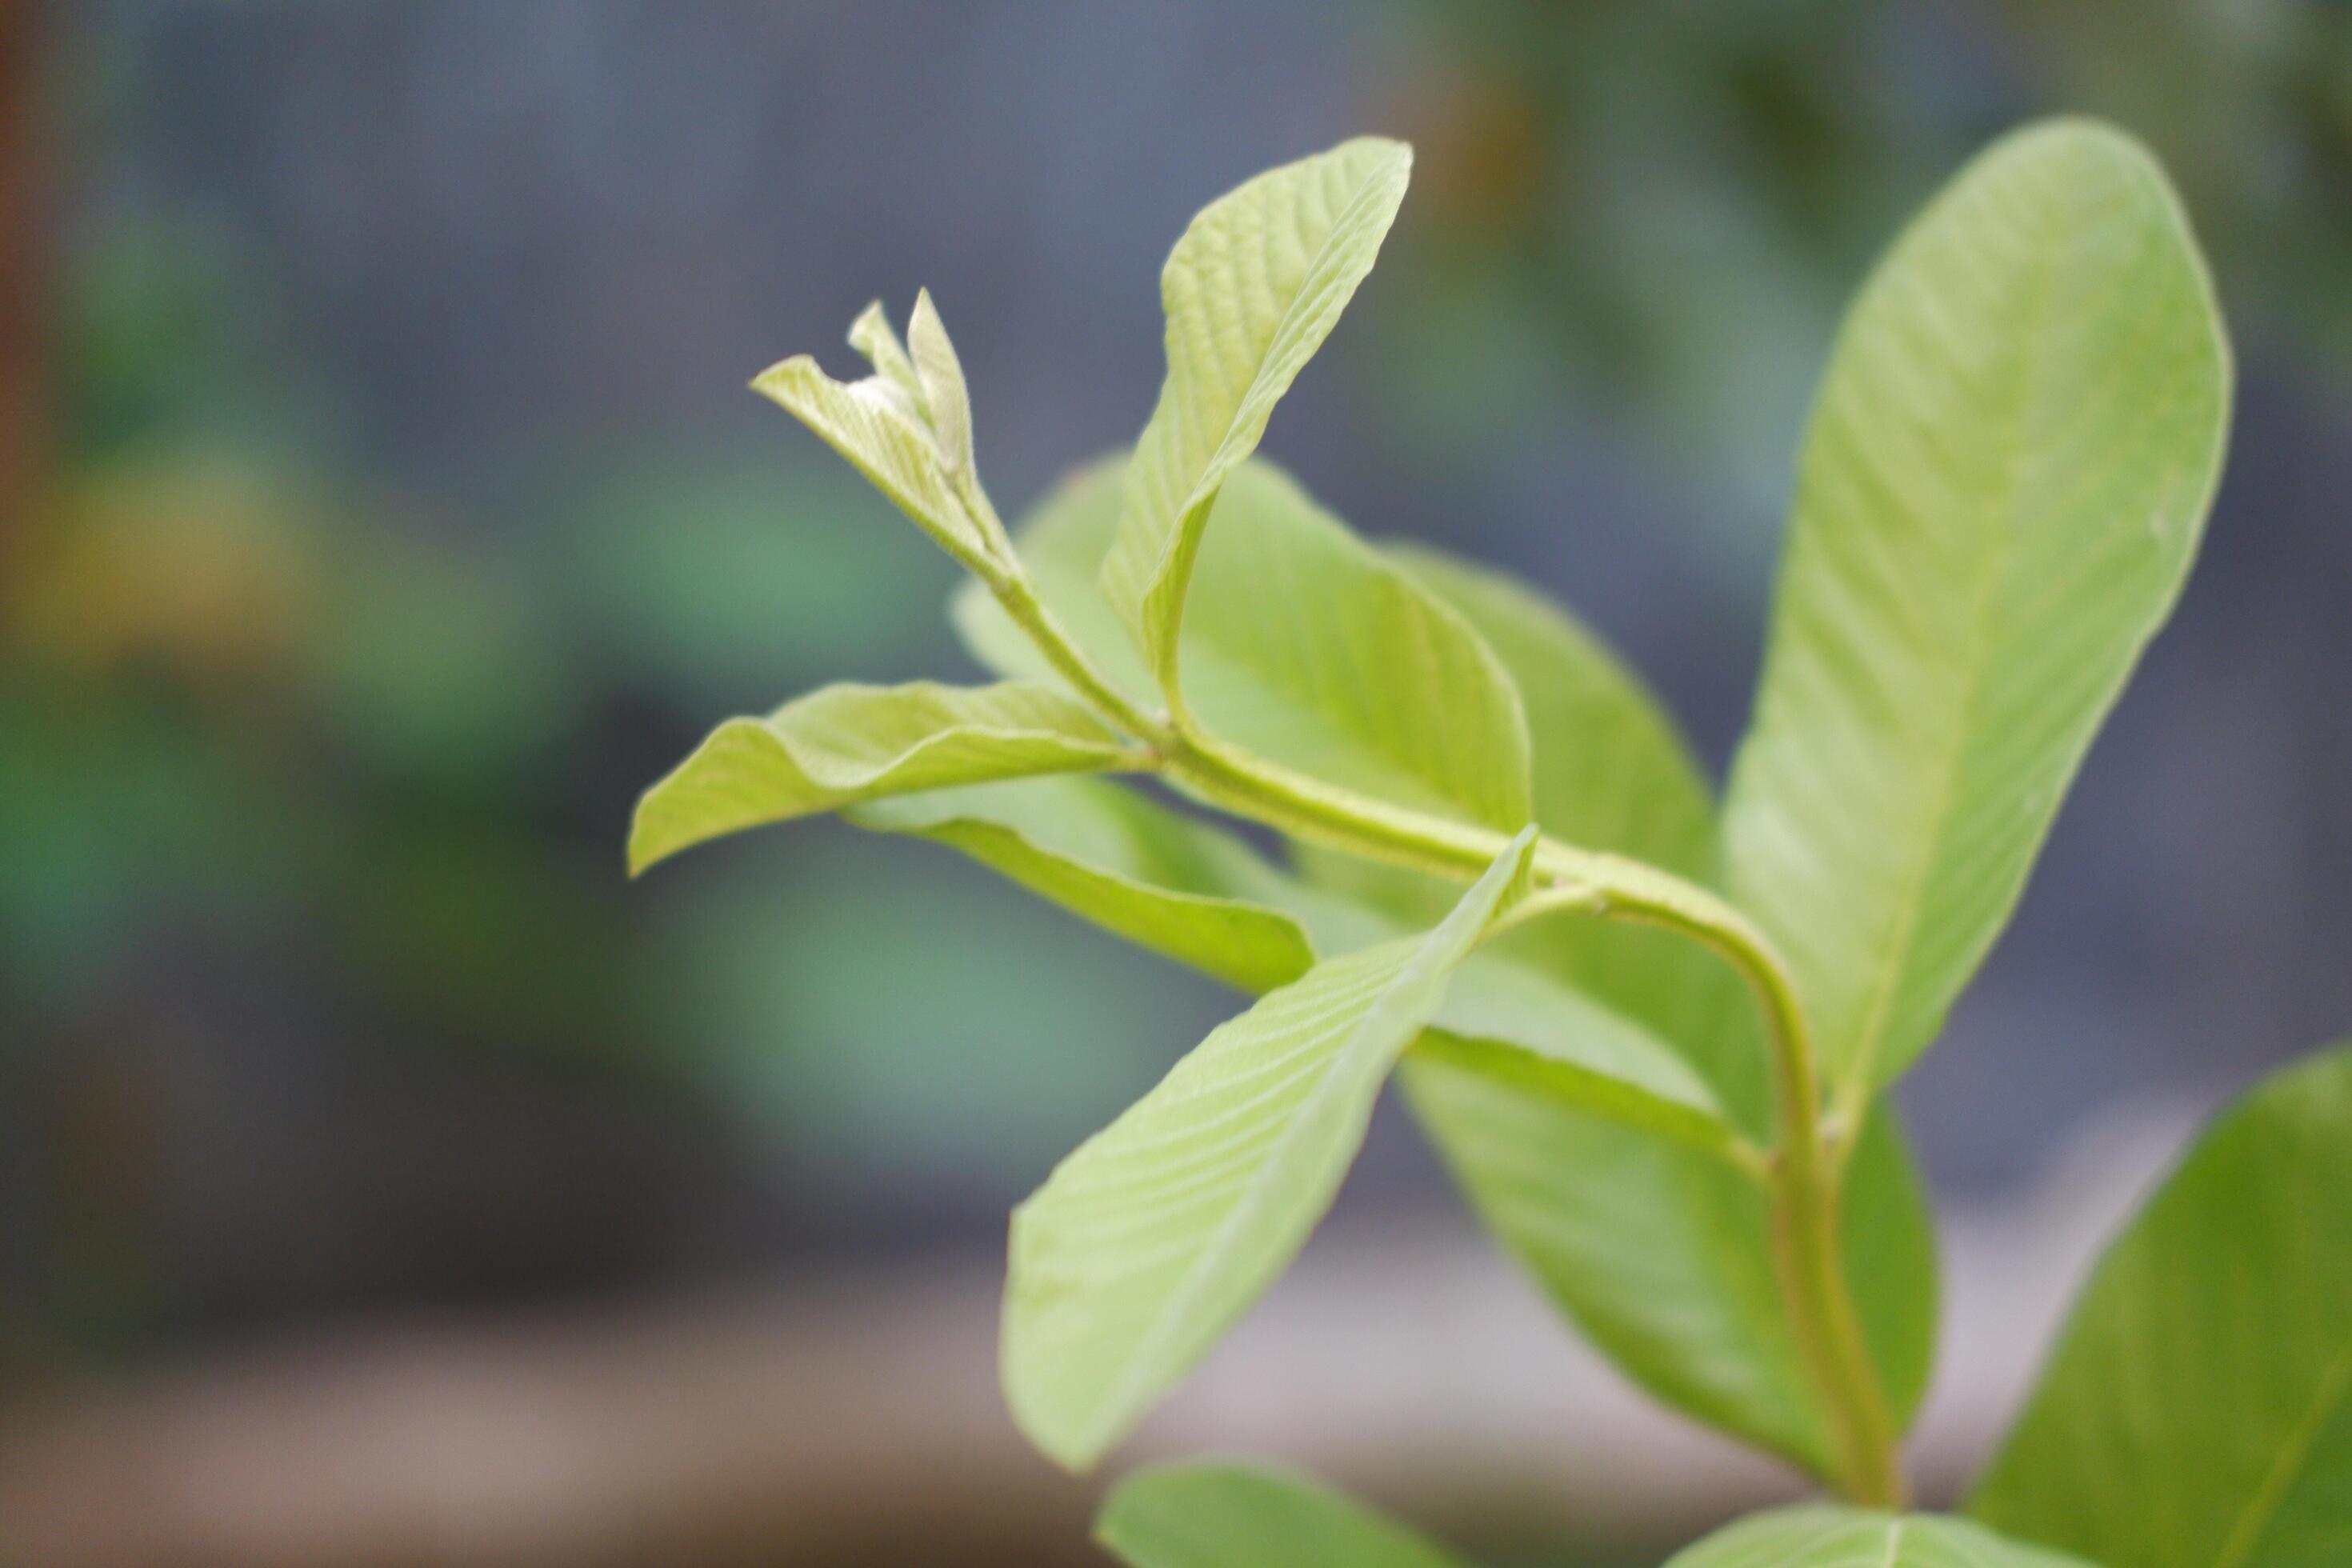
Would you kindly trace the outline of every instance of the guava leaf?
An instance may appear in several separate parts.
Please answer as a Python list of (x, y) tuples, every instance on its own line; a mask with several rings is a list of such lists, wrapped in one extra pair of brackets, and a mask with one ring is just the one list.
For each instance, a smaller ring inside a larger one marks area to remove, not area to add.
[(1108, 1500), (1096, 1525), (1096, 1540), (1131, 1568), (1458, 1568), (1458, 1561), (1417, 1534), (1313, 1483), (1255, 1467), (1213, 1461), (1168, 1465), (1140, 1471), (1122, 1481)]
[[(1416, 545), (1387, 548), (1384, 553), (1465, 618), (1497, 656), (1517, 689), (1527, 715), (1532, 757), (1534, 818), (1547, 834), (1565, 843), (1615, 851), (1706, 884), (1718, 877), (1718, 844), (1712, 792), (1673, 721), (1647, 686), (1569, 609), (1507, 574)], [(1709, 953), (1674, 933), (1601, 920), (1562, 917), (1536, 922), (1497, 940), (1494, 952), (1574, 986), (1669, 1041), (1701, 1071), (1736, 1122), (1757, 1137), (1769, 1133), (1769, 1086), (1755, 1007), (1735, 973)], [(1410, 918), (1453, 895), (1433, 879), (1330, 852), (1307, 852), (1303, 858), (1312, 879)]]
[(2272, 1076), (2214, 1123), (2100, 1263), (2026, 1406), (1969, 1508), (1998, 1529), (2135, 1568), (2295, 1568), (2352, 1561), (2352, 1043), (2344, 1043)]
[(2094, 1568), (2079, 1559), (2008, 1541), (1979, 1524), (1952, 1517), (1917, 1514), (1902, 1515), (1824, 1505), (1811, 1505), (1775, 1510), (1739, 1521), (1673, 1557), (1665, 1568)]
[(1021, 681), (969, 689), (919, 682), (895, 687), (837, 683), (793, 701), (765, 718), (734, 718), (719, 725), (686, 761), (646, 793), (636, 809), (627, 850), (633, 874), (707, 838), (896, 795), (974, 782), (1114, 767), (1127, 757), (1121, 742), (1075, 698), (1055, 688)]
[(1237, 837), (1160, 805), (1135, 791), (1092, 778), (1057, 776), (937, 791), (870, 803), (845, 813), (851, 822), (876, 830), (920, 836), (955, 847), (1037, 894), (1137, 944), (1255, 994), (1299, 979), (1314, 963), (1315, 952), (1300, 923), (1267, 896), (1282, 877)]
[(929, 365), (919, 365), (898, 342), (879, 303), (869, 306), (851, 327), (850, 342), (874, 364), (876, 374), (850, 384), (830, 378), (809, 354), (796, 355), (771, 367), (754, 379), (751, 387), (797, 417), (961, 563), (978, 571), (994, 553), (988, 536), (955, 489), (956, 463), (970, 464), (971, 427), (960, 370), (926, 294), (919, 303), (916, 326)]
[(1841, 332), (1801, 457), (1795, 507), (1755, 716), (1738, 759), (1726, 806), (1729, 889), (1779, 944), (1795, 973), (1832, 1079), (1866, 1089), (1892, 1081), (1925, 1048), (2010, 916), (2068, 784), (2144, 647), (2170, 612), (2194, 556), (2222, 460), (2232, 373), (2209, 278), (2177, 199), (2152, 157), (2116, 131), (2063, 121), (2010, 135), (1979, 157), (1911, 225), (1871, 277)]
[[(1288, 475), (1260, 460), (1241, 466), (1224, 486), (1196, 565), (1183, 653), (1186, 688), (1194, 711), (1211, 731), (1297, 773), (1352, 789), (1384, 802), (1514, 832), (1530, 817), (1527, 726), (1508, 674), (1466, 622), (1313, 502)], [(1097, 464), (1066, 480), (1016, 534), (1016, 547), (1043, 599), (1114, 682), (1132, 696), (1148, 696), (1150, 682), (1093, 580), (1118, 523), (1118, 468), (1115, 462)], [(1044, 662), (985, 593), (964, 593), (955, 601), (955, 621), (981, 662), (1012, 674), (1042, 674)]]
[[(1559, 1098), (1529, 1092), (1517, 1073), (1425, 1047), (1407, 1057), (1399, 1081), (1443, 1159), (1486, 1226), (1591, 1342), (1661, 1402), (1822, 1474), (1833, 1463), (1829, 1432), (1786, 1316), (1772, 1266), (1770, 1210), (1761, 1184), (1719, 1159), (1650, 1131), (1632, 1118), (1608, 1118)], [(1907, 1418), (1924, 1389), (1933, 1352), (1937, 1265), (1927, 1204), (1885, 1110), (1880, 1110), (1853, 1159), (1843, 1223), (1847, 1268), (1872, 1353), (1898, 1419)]]
[(1197, 1362), (1286, 1268), (1329, 1205), (1361, 1142), (1375, 1101), (1398, 1058), (1437, 1012), (1449, 977), (1508, 900), (1525, 890), (1534, 833), (1522, 831), (1434, 931), (1326, 961), (1213, 1033), (1139, 1102), (1068, 1157), (1013, 1215), (1001, 1359), (1005, 1390), (1016, 1421), (1042, 1451), (1072, 1468), (1090, 1465)]
[(1169, 371), (1128, 473), (1118, 541), (1102, 565), (1104, 595), (1126, 622), (1155, 678), (1164, 686), (1175, 674), (1177, 637), (1194, 556), (1221, 485), (1256, 447), (1275, 405), (1321, 344), (1371, 266), (1410, 182), (1412, 150), (1400, 142), (1364, 137), (1253, 178), (1201, 211), (1174, 247), (1160, 278)]
[[(1487, 1051), (1431, 1037), (1406, 1059), (1406, 1095), (1485, 1224), (1597, 1346), (1664, 1402), (1817, 1469), (1828, 1462), (1827, 1434), (1785, 1321), (1769, 1261), (1769, 1217), (1755, 1181), (1721, 1158), (1735, 1125), (1759, 1140), (1769, 1133), (1765, 1053), (1751, 999), (1727, 966), (1681, 938), (1563, 915), (1501, 936), (1457, 973), (1439, 1024), (1514, 1039), (1523, 1051)], [(1706, 784), (1654, 698), (1570, 612), (1501, 574), (1412, 550), (1401, 556), (1417, 578), (1464, 614), (1511, 671), (1529, 717), (1538, 824), (1564, 840), (1637, 857), (1705, 881), (1715, 868), (1715, 830)], [(1880, 1127), (1848, 1174), (1849, 1277), (1898, 1418), (1915, 1409), (1933, 1357), (1937, 1298), (1931, 1216), (1900, 1141)], [(1424, 911), (1444, 884), (1326, 852), (1301, 861), (1318, 883), (1375, 900), (1392, 919)], [(1625, 1064), (1679, 1057), (1714, 1089), (1701, 1116), (1672, 1093), (1633, 1099)], [(1538, 1070), (1527, 1050), (1616, 1065), (1611, 1079), (1570, 1088), (1558, 1069)], [(1534, 984), (1511, 1028), (1467, 1014)]]

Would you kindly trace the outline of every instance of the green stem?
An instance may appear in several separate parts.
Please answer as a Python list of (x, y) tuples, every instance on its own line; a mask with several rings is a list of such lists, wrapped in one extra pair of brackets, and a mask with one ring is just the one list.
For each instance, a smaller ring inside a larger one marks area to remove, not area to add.
[(1146, 712), (1108, 681), (1069, 636), (1016, 565), (983, 576), (986, 584), (1002, 606), (1075, 690), (1118, 727), (1152, 747), (1155, 755), (1163, 756), (1173, 737), (1164, 720)]
[[(1820, 1080), (1807, 1021), (1785, 966), (1764, 933), (1729, 903), (1703, 887), (1640, 861), (1542, 839), (1535, 867), (1551, 906), (1663, 927), (1701, 943), (1736, 968), (1752, 991), (1767, 1024), (1776, 1091), (1776, 1138), (1767, 1168), (1775, 1270), (1801, 1358), (1828, 1415), (1835, 1458), (1832, 1483), (1855, 1503), (1896, 1509), (1906, 1500), (1895, 1427), (1843, 1266), (1840, 1220), (1844, 1149), (1823, 1124)], [(1214, 803), (1296, 837), (1443, 876), (1469, 880), (1483, 871), (1509, 843), (1509, 834), (1394, 806), (1287, 770), (1166, 715), (1147, 713), (1112, 685), (1068, 637), (1014, 562), (987, 580), (1001, 604), (1074, 689), (1150, 749), (1162, 772)]]

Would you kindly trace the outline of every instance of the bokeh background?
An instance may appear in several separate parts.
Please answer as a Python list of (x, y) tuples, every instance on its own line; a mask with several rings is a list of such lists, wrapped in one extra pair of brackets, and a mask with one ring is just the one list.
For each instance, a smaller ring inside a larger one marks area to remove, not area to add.
[[(919, 845), (816, 824), (733, 841), (627, 883), (619, 854), (632, 798), (717, 721), (831, 679), (971, 675), (940, 618), (952, 565), (743, 383), (792, 351), (827, 356), (863, 304), (934, 289), (975, 386), (982, 468), (1007, 510), (1140, 426), (1160, 375), (1156, 268), (1191, 212), (1250, 173), (1370, 129), (1418, 143), (1416, 185), (1377, 275), (1274, 423), (1267, 447), (1367, 533), (1413, 533), (1515, 567), (1577, 605), (1653, 679), (1718, 769), (1743, 722), (1795, 439), (1842, 301), (1903, 216), (1992, 134), (2053, 110), (2110, 115), (2161, 152), (2214, 256), (2243, 367), (2231, 462), (2200, 574), (2088, 766), (2016, 925), (1905, 1098), (1931, 1175), (1990, 1257), (2013, 1258), (2054, 1169), (2143, 1174), (2163, 1131), (2103, 1142), (2123, 1105), (2161, 1129), (2352, 1019), (2352, 9), (2315, 0), (1880, 4), (1461, 0), (753, 4), (698, 0), (0, 0), (0, 1560), (37, 1563), (1075, 1563), (1089, 1489), (1023, 1454), (989, 1392), (989, 1308), (1007, 1206), (1236, 1003)], [(1408, 1128), (1384, 1121), (1328, 1245), (1160, 1443), (1265, 1448), (1348, 1479), (1526, 1562), (1651, 1562), (1671, 1532), (1771, 1486), (1570, 1361), (1472, 1365), (1463, 1338), (1549, 1331), (1480, 1250)], [(2023, 1368), (2045, 1323), (1965, 1319), (1961, 1383)], [(1569, 1458), (1630, 1443), (1644, 1458), (1621, 1485), (1577, 1487)], [(2053, 1300), (2089, 1238), (2035, 1276)]]

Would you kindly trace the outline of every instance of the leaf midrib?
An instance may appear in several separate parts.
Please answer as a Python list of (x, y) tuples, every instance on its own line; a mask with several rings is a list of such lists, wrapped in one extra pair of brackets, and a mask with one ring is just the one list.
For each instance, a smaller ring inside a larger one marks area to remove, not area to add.
[(1919, 837), (1906, 892), (1892, 925), (1889, 942), (1849, 1067), (1850, 1079), (1866, 1092), (1874, 1087), (1886, 1021), (1906, 967), (1901, 959), (1912, 947), (1957, 797), (1960, 766), (1983, 691), (1996, 605), (2007, 576), (2004, 562), (2015, 532), (2024, 470), (2021, 451), (2046, 354), (2049, 322), (2059, 268), (2053, 258), (2035, 268), (2032, 292), (2021, 313), (2028, 320), (2030, 350), (2021, 354), (2001, 505), (1996, 510), (2000, 536), (1994, 563), (1977, 588), (1971, 616), (1968, 673), (1954, 722), (1947, 731), (1934, 805), (1927, 815), (1928, 826)]
[[(1338, 237), (1379, 186), (1377, 169), (1361, 181), (1354, 195), (1329, 226), (1302, 272), (1302, 288), (1292, 295), (1268, 335), (1248, 384), (1238, 398), (1215, 447), (1176, 515), (1171, 536), (1160, 553), (1146, 592), (1146, 601), (1160, 596), (1181, 551), (1197, 548), (1198, 535), (1190, 526), (1195, 512), (1211, 505), (1233, 469), (1250, 454), (1227, 458), (1240, 415), (1265, 383), (1266, 358), (1296, 315), (1306, 280), (1312, 279), (1329, 255)], [(1162, 647), (1154, 653), (1153, 662), (1163, 668), (1173, 667), (1183, 605), (1181, 599), (1168, 607), (1160, 637)]]
[(1169, 1293), (1146, 1338), (1139, 1344), (1107, 1396), (1098, 1402), (1092, 1436), (1098, 1436), (1104, 1412), (1116, 1413), (1133, 1398), (1139, 1384), (1140, 1370), (1157, 1362), (1178, 1325), (1192, 1314), (1194, 1298), (1203, 1289), (1212, 1261), (1223, 1254), (1267, 1198), (1272, 1186), (1263, 1176), (1288, 1153), (1329, 1099), (1336, 1097), (1341, 1065), (1359, 1049), (1367, 1032), (1409, 980), (1425, 983), (1432, 977), (1427, 973), (1429, 953), (1418, 950), (1375, 992), (1375, 998), (1327, 1062), (1322, 1078), (1300, 1102), (1297, 1110), (1269, 1145), (1246, 1192), (1213, 1231), (1178, 1284)]
[(2309, 1406), (2289, 1431), (2269, 1469), (2240, 1513), (2214, 1562), (2213, 1568), (2243, 1568), (2286, 1496), (2300, 1477), (2326, 1419), (2352, 1390), (2352, 1330), (2347, 1330), (2329, 1362)]

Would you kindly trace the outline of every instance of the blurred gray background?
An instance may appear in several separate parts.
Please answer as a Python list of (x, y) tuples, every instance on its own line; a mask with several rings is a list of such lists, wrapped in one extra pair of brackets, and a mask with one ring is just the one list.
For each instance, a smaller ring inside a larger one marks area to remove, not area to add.
[[(2352, 1025), (2352, 14), (2335, 5), (1555, 3), (824, 5), (595, 0), (172, 0), (0, 5), (0, 193), (29, 192), (5, 235), (7, 513), (0, 519), (0, 1362), (26, 1409), (346, 1333), (688, 1299), (867, 1267), (992, 1270), (1007, 1206), (1236, 1003), (918, 845), (816, 825), (757, 835), (625, 883), (619, 852), (633, 796), (717, 721), (831, 679), (970, 675), (940, 616), (952, 565), (743, 383), (793, 351), (848, 363), (841, 332), (865, 302), (935, 292), (975, 387), (982, 466), (1007, 510), (1140, 427), (1160, 375), (1157, 266), (1193, 209), (1256, 170), (1370, 129), (1417, 142), (1416, 184), (1380, 269), (1274, 423), (1265, 447), (1364, 532), (1415, 535), (1514, 567), (1576, 605), (1651, 677), (1718, 772), (1745, 718), (1792, 451), (1840, 305), (1903, 216), (1990, 135), (2055, 109), (2112, 115), (2166, 156), (2215, 258), (2243, 365), (2236, 441), (2202, 567), (2084, 774), (2014, 926), (1904, 1099), (1937, 1187), (1965, 1204), (2020, 1188), (2103, 1106), (2152, 1092), (2201, 1104)], [(1384, 1120), (1342, 1218), (1438, 1213), (1464, 1226), (1409, 1128)]]

